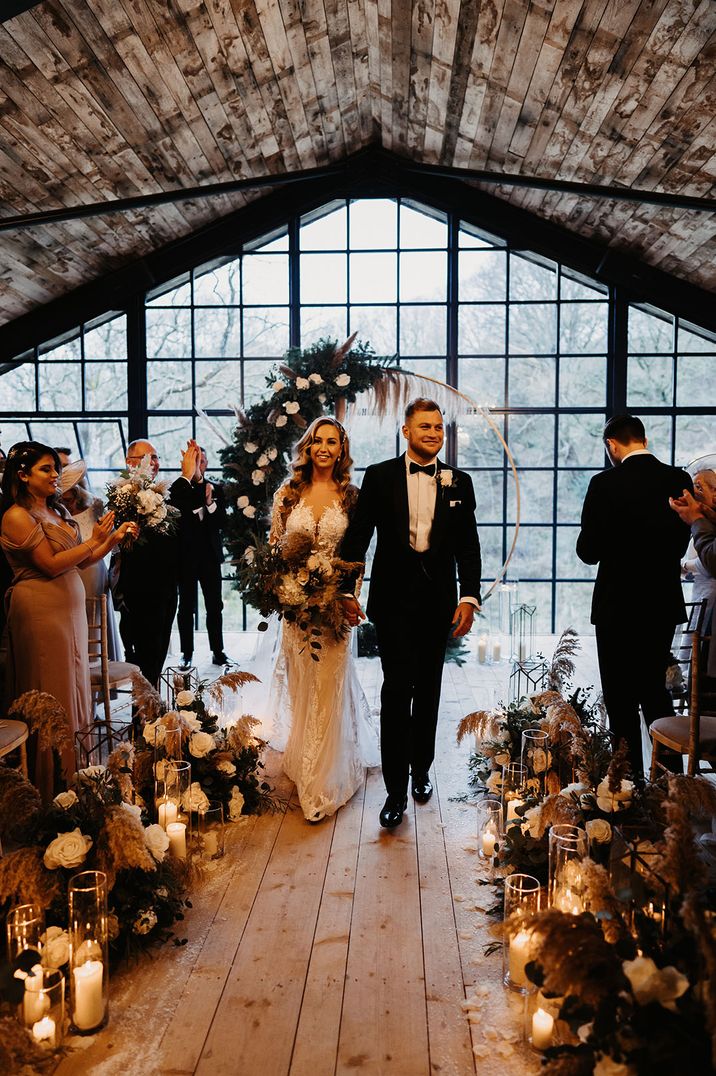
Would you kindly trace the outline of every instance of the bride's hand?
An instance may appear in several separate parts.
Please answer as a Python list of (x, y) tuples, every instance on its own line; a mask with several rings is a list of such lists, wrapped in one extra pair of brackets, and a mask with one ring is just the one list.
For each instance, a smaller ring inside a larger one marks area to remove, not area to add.
[(344, 611), (344, 616), (349, 626), (354, 627), (358, 625), (361, 620), (365, 620), (366, 616), (359, 603), (355, 597), (346, 598), (341, 599)]

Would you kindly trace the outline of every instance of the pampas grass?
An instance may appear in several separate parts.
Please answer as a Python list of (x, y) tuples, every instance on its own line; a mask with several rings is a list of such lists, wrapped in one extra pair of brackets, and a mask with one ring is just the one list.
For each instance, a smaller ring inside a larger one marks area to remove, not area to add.
[(620, 792), (622, 785), (622, 781), (629, 778), (631, 774), (631, 770), (628, 747), (626, 740), (622, 738), (614, 752), (607, 771), (608, 787), (611, 793), (616, 793)]
[(8, 843), (19, 841), (32, 827), (41, 808), (41, 799), (38, 791), (22, 774), (19, 770), (0, 764), (0, 837)]
[(43, 863), (44, 848), (19, 848), (0, 859), (0, 904), (7, 902), (16, 903), (36, 903), (47, 909), (59, 895), (62, 889), (60, 872), (48, 870)]
[(55, 750), (61, 752), (73, 746), (73, 736), (70, 721), (64, 708), (55, 697), (45, 692), (34, 690), (24, 693), (11, 704), (8, 711), (8, 718), (26, 721), (32, 733), (37, 733), (40, 750)]
[(258, 682), (258, 678), (252, 673), (240, 671), (226, 673), (210, 684), (207, 690), (207, 694), (215, 703), (220, 704), (224, 701), (225, 694), (228, 692), (236, 692), (247, 683), (252, 682)]
[[(667, 883), (674, 898), (701, 890), (707, 884), (707, 869), (699, 853), (693, 828), (686, 805), (694, 799), (699, 800), (704, 793), (695, 786), (696, 779), (674, 777), (669, 780), (669, 793), (664, 805), (668, 825), (664, 835), (663, 857), (658, 871)], [(687, 782), (694, 780), (694, 788), (689, 790)]]
[(253, 730), (256, 726), (260, 725), (260, 721), (251, 715), (243, 715), (238, 721), (227, 729), (226, 733), (228, 743), (237, 754), (246, 747), (251, 745), (254, 741)]
[(96, 856), (108, 874), (113, 878), (121, 870), (137, 868), (146, 871), (156, 871), (156, 862), (147, 848), (144, 838), (144, 830), (140, 820), (131, 812), (120, 806), (115, 806), (108, 809), (105, 824), (101, 834)]
[(567, 684), (571, 682), (575, 672), (574, 655), (582, 648), (576, 630), (568, 626), (562, 633), (555, 649), (547, 674), (547, 685), (550, 690), (558, 692), (562, 691)]
[(612, 944), (629, 937), (629, 931), (623, 916), (624, 907), (617, 898), (610, 880), (609, 873), (605, 868), (587, 857), (581, 862), (581, 876), (584, 888), (585, 903), (592, 915), (599, 918), (605, 939)]
[(543, 802), (540, 809), (538, 831), (538, 838), (542, 837), (547, 829), (556, 824), (581, 825), (582, 815), (580, 809), (572, 799), (557, 794), (548, 796)]
[(466, 715), (459, 723), (457, 730), (457, 741), (459, 745), (467, 735), (474, 735), (483, 741), (495, 738), (498, 732), (499, 724), (499, 718), (493, 711), (479, 710)]
[(120, 791), (122, 798), (125, 802), (132, 802), (132, 795), (134, 790), (132, 775), (135, 759), (135, 752), (134, 745), (130, 743), (120, 743), (110, 755), (107, 762), (107, 770), (114, 779)]
[(162, 716), (166, 709), (158, 692), (141, 673), (133, 673), (132, 678), (132, 694), (133, 702), (139, 713), (142, 722), (151, 722)]
[(700, 776), (692, 777), (681, 775), (674, 775), (668, 781), (669, 800), (680, 804), (691, 818), (696, 819), (713, 818), (716, 814), (716, 787), (708, 778)]

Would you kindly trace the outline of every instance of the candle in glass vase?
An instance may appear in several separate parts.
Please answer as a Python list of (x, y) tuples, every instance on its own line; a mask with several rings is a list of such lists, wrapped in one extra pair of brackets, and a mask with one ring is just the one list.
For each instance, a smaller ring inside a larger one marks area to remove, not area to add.
[(499, 639), (495, 639), (493, 643), (492, 650), (492, 658), (493, 662), (501, 662), (501, 644)]
[(100, 1025), (104, 1018), (103, 975), (104, 969), (102, 960), (89, 960), (73, 969), (74, 983), (74, 997), (73, 1022), (78, 1030), (90, 1030)]
[(36, 1021), (40, 1020), (50, 1007), (50, 1002), (43, 989), (43, 975), (42, 968), (39, 964), (34, 966), (25, 979), (25, 990), (23, 1000), (23, 1014), (25, 1025), (30, 1026)]
[(477, 654), (479, 663), (485, 663), (487, 659), (487, 635), (481, 635), (478, 639)]
[(167, 824), (166, 831), (169, 838), (169, 852), (172, 857), (180, 859), (186, 859), (187, 852), (186, 841), (186, 824), (174, 821)]
[(506, 821), (508, 822), (515, 820), (521, 823), (523, 818), (517, 814), (517, 808), (524, 806), (524, 801), (520, 798), (515, 798), (508, 801)]
[(212, 858), (217, 855), (218, 849), (218, 838), (216, 832), (210, 830), (204, 833), (202, 851), (204, 856)]
[(527, 982), (525, 967), (530, 958), (531, 937), (527, 931), (520, 931), (510, 940), (509, 953), (509, 979), (516, 986), (525, 986)]
[(482, 836), (482, 848), (483, 854), (486, 858), (490, 858), (494, 855), (496, 842), (497, 839), (495, 834), (489, 831), (485, 831)]
[(34, 1040), (39, 1044), (45, 1044), (50, 1047), (54, 1048), (56, 1044), (56, 1026), (55, 1022), (51, 1017), (47, 1016), (32, 1025), (32, 1033)]
[(178, 808), (176, 803), (171, 800), (165, 800), (158, 803), (158, 821), (159, 825), (166, 830), (169, 824), (176, 822), (178, 813)]
[(532, 1022), (532, 1044), (536, 1050), (546, 1050), (551, 1046), (552, 1042), (554, 1026), (554, 1019), (550, 1014), (540, 1007), (533, 1013)]

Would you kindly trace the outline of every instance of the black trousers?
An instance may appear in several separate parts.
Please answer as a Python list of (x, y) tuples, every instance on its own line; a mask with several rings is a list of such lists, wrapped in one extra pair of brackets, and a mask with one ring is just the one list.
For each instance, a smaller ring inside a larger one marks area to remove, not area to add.
[(603, 696), (615, 745), (623, 738), (627, 741), (631, 763), (636, 776), (643, 775), (643, 760), (639, 706), (641, 706), (647, 726), (657, 719), (674, 713), (673, 701), (665, 685), (666, 671), (675, 624), (651, 621), (640, 624), (630, 633), (620, 628), (604, 625), (595, 625), (597, 649)]
[(221, 564), (212, 558), (204, 557), (183, 565), (179, 588), (178, 625), (182, 655), (192, 657), (194, 646), (194, 619), (198, 594), (197, 585), (201, 586), (206, 612), (206, 626), (211, 650), (213, 654), (222, 654), (224, 650), (223, 635), (223, 620), (222, 579)]
[(142, 673), (151, 684), (156, 686), (165, 663), (170, 643), (171, 632), (177, 606), (177, 588), (175, 584), (160, 591), (145, 590), (136, 592), (125, 587), (120, 615), (120, 633), (124, 646), (126, 660), (138, 665)]
[(383, 777), (388, 795), (399, 798), (406, 794), (410, 772), (416, 775), (427, 774), (434, 760), (436, 732), (445, 652), (454, 611), (435, 613), (435, 595), (424, 589), (406, 605), (401, 602), (400, 608), (374, 615), (374, 620), (383, 674), (383, 684), (381, 692), (381, 754)]

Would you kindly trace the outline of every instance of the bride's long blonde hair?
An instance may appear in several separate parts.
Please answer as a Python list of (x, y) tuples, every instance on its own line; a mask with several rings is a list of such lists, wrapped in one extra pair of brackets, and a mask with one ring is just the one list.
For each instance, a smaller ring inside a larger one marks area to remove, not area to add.
[(310, 455), (310, 448), (314, 442), (317, 430), (325, 425), (331, 426), (337, 431), (341, 450), (333, 469), (333, 477), (338, 487), (338, 494), (341, 506), (350, 513), (357, 497), (358, 490), (350, 481), (353, 462), (350, 452), (350, 444), (348, 434), (340, 422), (332, 416), (322, 416), (313, 421), (296, 444), (291, 464), (292, 476), (283, 488), (283, 495), (281, 499), (281, 512), (285, 519), (300, 499), (305, 489), (311, 485), (313, 465)]

